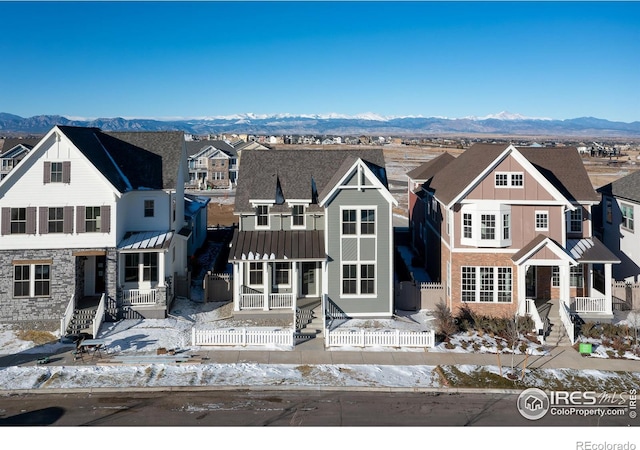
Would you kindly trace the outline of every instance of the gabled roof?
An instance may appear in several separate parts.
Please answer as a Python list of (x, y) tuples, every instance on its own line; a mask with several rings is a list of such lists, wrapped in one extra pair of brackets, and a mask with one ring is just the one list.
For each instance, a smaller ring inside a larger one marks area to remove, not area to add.
[(0, 150), (0, 154), (3, 154), (21, 144), (30, 150), (40, 141), (40, 138), (6, 138)]
[(110, 134), (106, 134), (97, 128), (58, 126), (59, 130), (72, 142), (118, 191), (125, 192), (131, 189), (147, 188), (152, 189), (163, 189), (163, 162), (162, 157), (154, 153), (116, 138)]
[(187, 156), (192, 157), (196, 155), (206, 148), (211, 146), (219, 150), (232, 157), (236, 157), (237, 153), (236, 149), (225, 141), (221, 140), (201, 140), (197, 141), (186, 141)]
[[(517, 151), (561, 194), (569, 201), (588, 202), (598, 202), (598, 196), (593, 188), (583, 163), (575, 147), (543, 148), (517, 147)], [(474, 144), (457, 158), (446, 165), (434, 175), (429, 187), (434, 190), (437, 198), (444, 204), (448, 204), (458, 196), (489, 167), (497, 163), (497, 159), (509, 148), (510, 144)]]
[[(180, 168), (181, 160), (184, 154), (184, 132), (180, 131), (160, 131), (156, 132), (103, 132), (106, 134), (131, 145), (155, 154), (161, 157), (161, 173), (162, 181), (161, 188), (166, 189), (175, 189)], [(188, 169), (185, 164), (183, 168), (183, 172), (184, 179), (188, 179)]]
[(28, 153), (27, 152), (32, 149), (22, 144), (19, 144), (15, 146), (0, 154), (0, 159), (13, 159), (19, 156), (24, 153)]
[(423, 182), (431, 178), (443, 168), (456, 158), (450, 154), (446, 152), (420, 165), (407, 173), (408, 177), (413, 180)]
[(640, 171), (636, 171), (621, 178), (598, 189), (598, 192), (605, 195), (640, 203)]
[(290, 200), (306, 200), (313, 204), (317, 201), (318, 193), (323, 192), (342, 169), (346, 170), (359, 158), (376, 169), (374, 173), (383, 175), (382, 183), (387, 187), (384, 157), (381, 149), (333, 150), (247, 150), (243, 151), (236, 195), (235, 212), (254, 212), (250, 200), (260, 200), (275, 203), (279, 184), (281, 193), (285, 201)]

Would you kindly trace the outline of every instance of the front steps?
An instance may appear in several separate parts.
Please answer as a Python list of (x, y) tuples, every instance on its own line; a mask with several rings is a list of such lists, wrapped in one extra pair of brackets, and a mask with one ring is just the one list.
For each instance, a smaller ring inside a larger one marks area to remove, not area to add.
[(92, 332), (93, 321), (95, 317), (97, 308), (86, 308), (84, 309), (78, 309), (74, 310), (73, 316), (66, 330), (66, 335), (78, 335), (82, 333), (91, 334)]
[(299, 308), (296, 320), (296, 331), (294, 335), (295, 344), (298, 345), (313, 339), (318, 339), (322, 340), (322, 336), (324, 327), (320, 304), (314, 304), (316, 303)]

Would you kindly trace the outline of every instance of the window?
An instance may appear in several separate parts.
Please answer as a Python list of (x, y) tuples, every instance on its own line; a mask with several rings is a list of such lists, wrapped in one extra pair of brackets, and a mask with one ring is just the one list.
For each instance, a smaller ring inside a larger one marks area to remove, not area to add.
[(523, 185), (523, 181), (524, 177), (522, 173), (513, 173), (515, 174), (511, 174), (511, 186), (514, 187), (522, 187)]
[(50, 182), (55, 183), (62, 183), (63, 181), (63, 166), (62, 162), (51, 162), (50, 167)]
[(61, 207), (56, 207), (52, 208), (48, 208), (48, 233), (62, 233), (64, 230), (64, 216), (63, 211), (65, 210)]
[(361, 234), (375, 234), (375, 211), (371, 209), (367, 209), (365, 210), (361, 210)]
[(263, 285), (263, 263), (257, 262), (251, 262), (249, 265), (249, 285)]
[(548, 230), (548, 212), (544, 211), (536, 211), (535, 214), (535, 229), (538, 230)]
[(144, 217), (154, 217), (154, 200), (144, 200)]
[(290, 263), (279, 262), (275, 264), (275, 285), (290, 285)]
[(476, 279), (476, 273), (475, 268), (471, 267), (462, 267), (462, 282), (461, 286), (462, 292), (462, 302), (471, 302), (475, 301)]
[(461, 298), (463, 302), (497, 302), (508, 303), (512, 302), (512, 269), (509, 267), (462, 267)]
[(582, 265), (578, 264), (577, 266), (570, 266), (570, 286), (574, 287), (583, 288), (583, 272)]
[(305, 216), (304, 215), (304, 205), (293, 205), (292, 210), (292, 227), (302, 227), (305, 225), (304, 220)]
[(137, 282), (139, 278), (139, 254), (135, 253), (126, 253), (125, 256), (125, 282)]
[(480, 302), (493, 302), (494, 278), (494, 272), (492, 267), (479, 267), (480, 275), (480, 285), (479, 298)]
[(508, 174), (504, 173), (496, 173), (495, 176), (495, 186), (498, 187), (503, 187), (508, 186)]
[(158, 282), (158, 253), (143, 253), (143, 281)]
[(622, 227), (630, 231), (634, 231), (634, 223), (633, 206), (625, 204), (621, 204), (620, 207), (622, 215), (622, 224), (621, 222)]
[(612, 201), (611, 199), (607, 199), (606, 202), (606, 219), (607, 223), (611, 224), (612, 222)]
[(362, 264), (361, 267), (361, 287), (360, 294), (375, 294), (375, 285), (374, 264)]
[(560, 285), (560, 274), (559, 267), (557, 266), (553, 266), (552, 269), (552, 287), (559, 287)]
[(85, 207), (85, 232), (99, 232), (102, 230), (101, 211), (101, 207)]
[(49, 296), (50, 292), (50, 265), (42, 264), (34, 264), (35, 272), (35, 281), (34, 286), (35, 292), (35, 296)]
[(502, 239), (506, 241), (506, 240), (510, 240), (510, 214), (504, 214), (503, 217), (503, 235)]
[(10, 215), (10, 224), (11, 234), (26, 234), (26, 208), (11, 208)]
[(356, 210), (342, 210), (342, 233), (347, 235), (351, 235), (356, 234)]
[(514, 187), (523, 187), (523, 173), (503, 172), (495, 172), (495, 187), (499, 188)]
[(481, 240), (494, 240), (495, 236), (496, 216), (491, 214), (481, 214)]
[(573, 211), (569, 211), (569, 224), (568, 228), (569, 232), (580, 233), (582, 232), (582, 207), (578, 207)]
[(259, 227), (269, 227), (268, 205), (258, 205), (256, 208), (256, 226)]
[(463, 215), (463, 237), (471, 239), (472, 237), (472, 214), (466, 213), (464, 214)]
[(352, 264), (350, 265), (343, 265), (343, 275), (342, 290), (342, 294), (357, 294), (357, 265)]
[(22, 264), (14, 266), (14, 297), (48, 297), (50, 294), (51, 272), (51, 264)]
[(497, 294), (498, 296), (497, 301), (499, 302), (508, 303), (512, 301), (511, 295), (512, 291), (512, 286), (511, 269), (504, 267), (498, 267), (498, 290)]
[(30, 275), (29, 277), (30, 269), (30, 265), (15, 265), (14, 268), (14, 297), (29, 297)]

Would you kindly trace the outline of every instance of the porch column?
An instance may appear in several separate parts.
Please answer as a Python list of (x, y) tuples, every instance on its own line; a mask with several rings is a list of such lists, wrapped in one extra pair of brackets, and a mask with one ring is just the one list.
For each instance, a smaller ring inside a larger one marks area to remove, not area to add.
[(605, 306), (607, 314), (613, 314), (612, 309), (612, 263), (604, 263), (605, 275), (605, 292), (606, 304)]
[(268, 271), (268, 267), (269, 263), (267, 261), (263, 261), (263, 288), (264, 300), (263, 305), (264, 305), (263, 309), (266, 311), (270, 310), (269, 309), (269, 288)]
[(587, 276), (587, 290), (585, 294), (582, 294), (586, 297), (592, 297), (593, 295), (593, 278), (594, 274), (593, 265), (594, 264), (588, 263), (584, 265), (585, 272)]
[(297, 306), (298, 290), (298, 262), (292, 261), (291, 273), (292, 281), (291, 279), (292, 291), (292, 308), (295, 312)]
[(232, 266), (233, 268), (233, 291), (234, 311), (240, 311), (240, 304), (243, 266), (243, 262), (234, 262)]
[(571, 307), (570, 296), (570, 274), (569, 265), (567, 261), (566, 263), (559, 265), (560, 279), (560, 301), (562, 302), (569, 308)]
[(158, 287), (164, 287), (165, 285), (165, 252), (159, 252), (158, 257)]
[(518, 314), (522, 316), (526, 315), (526, 274), (529, 266), (525, 265), (521, 265), (517, 267), (517, 298)]

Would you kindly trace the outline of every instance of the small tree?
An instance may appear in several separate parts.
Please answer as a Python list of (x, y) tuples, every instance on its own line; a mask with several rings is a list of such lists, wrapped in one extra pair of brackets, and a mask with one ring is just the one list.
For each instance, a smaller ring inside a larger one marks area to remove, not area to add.
[(515, 351), (519, 346), (520, 339), (520, 335), (519, 318), (516, 312), (513, 317), (506, 317), (505, 319), (506, 325), (505, 336), (509, 346), (511, 350), (511, 373), (515, 375)]
[(443, 335), (448, 342), (452, 335), (456, 333), (458, 329), (451, 311), (445, 303), (442, 301), (435, 305), (436, 307), (434, 313), (437, 333)]

